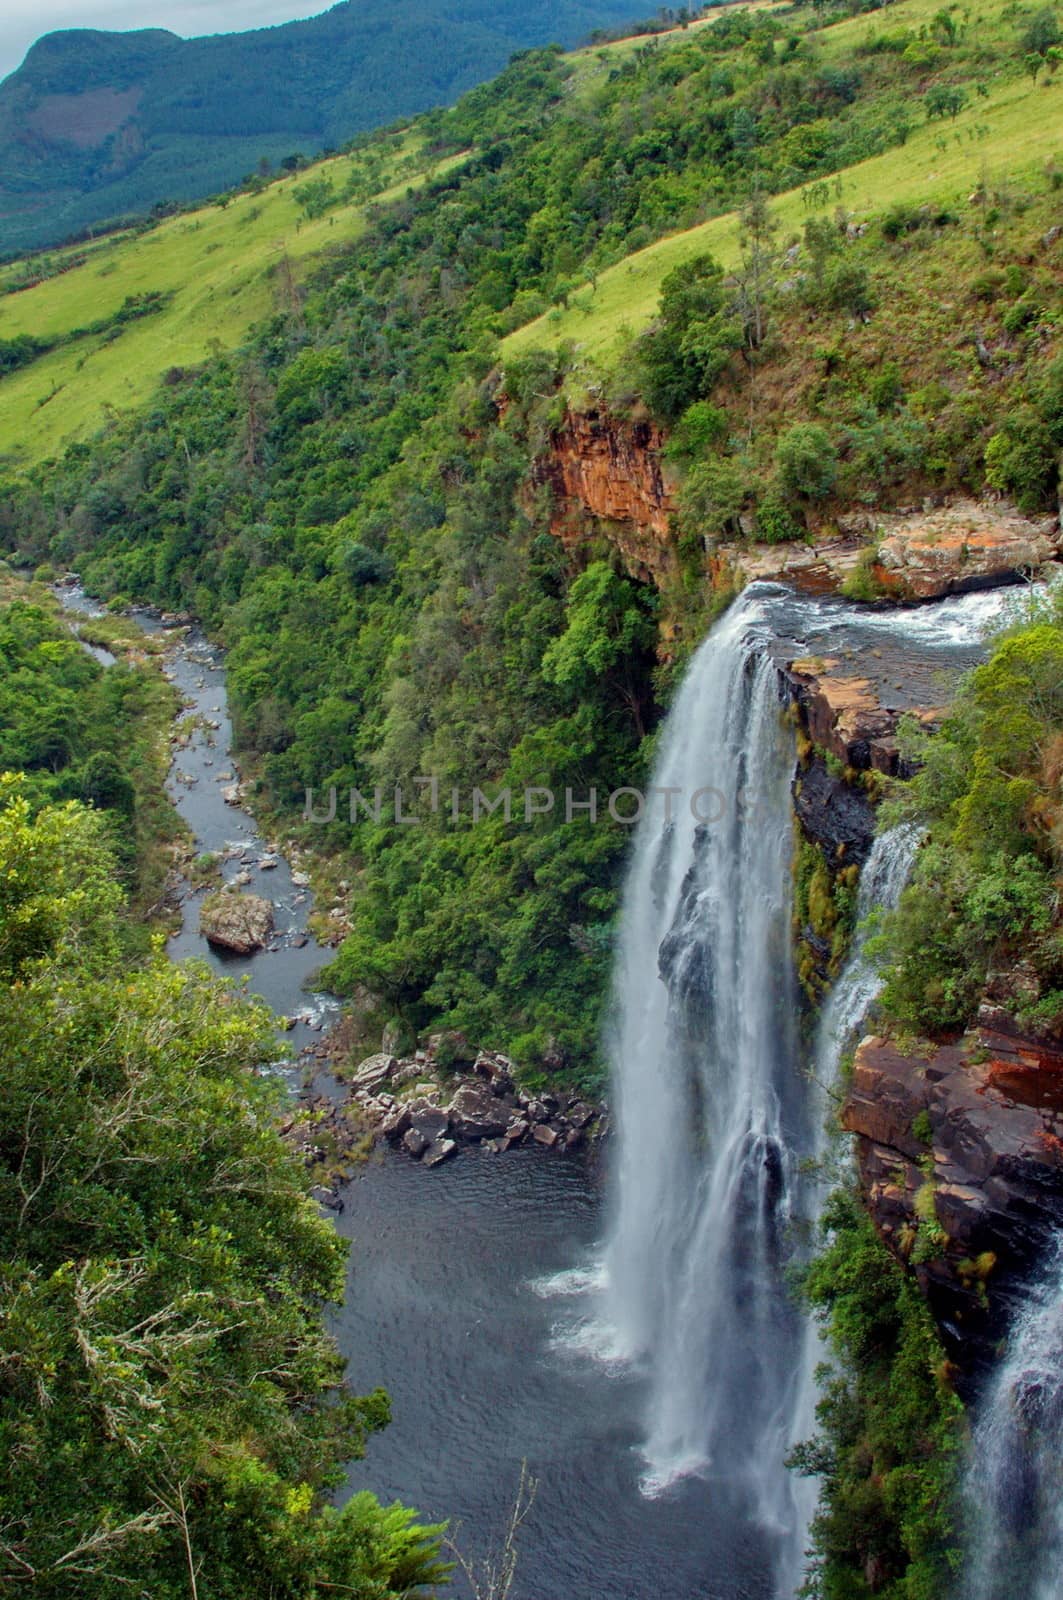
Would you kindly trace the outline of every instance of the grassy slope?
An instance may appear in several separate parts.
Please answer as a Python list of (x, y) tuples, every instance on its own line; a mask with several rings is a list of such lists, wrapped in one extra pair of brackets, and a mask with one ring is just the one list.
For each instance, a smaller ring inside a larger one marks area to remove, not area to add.
[[(109, 343), (98, 335), (63, 347), (0, 381), (0, 464), (22, 465), (54, 455), (68, 444), (91, 437), (112, 408), (126, 410), (144, 403), (167, 368), (196, 365), (218, 344), (235, 348), (255, 321), (271, 312), (276, 299), (274, 271), (286, 255), (294, 268), (318, 251), (356, 238), (364, 218), (364, 205), (341, 206), (315, 222), (302, 221), (291, 190), (318, 174), (330, 176), (341, 189), (358, 157), (345, 156), (324, 161), (255, 195), (239, 195), (224, 211), (213, 205), (167, 221), (146, 234), (122, 233), (93, 244), (48, 253), (53, 264), (75, 254), (87, 257), (84, 264), (29, 289), (9, 294), (6, 287), (22, 269), (19, 263), (0, 270), (0, 339), (62, 334), (117, 310), (127, 296), (148, 291), (173, 291), (174, 298), (162, 313), (128, 325), (120, 338)], [(600, 77), (650, 41), (640, 35), (573, 52), (577, 71), (572, 92), (591, 91)], [(402, 179), (373, 198), (384, 202), (458, 163), (460, 155)], [(654, 37), (665, 46), (715, 22), (710, 18)], [(413, 130), (394, 154), (394, 163), (416, 158), (418, 138)], [(768, 6), (770, 0), (750, 0), (750, 10)]]
[[(101, 425), (110, 407), (128, 409), (146, 401), (167, 368), (201, 363), (217, 343), (230, 348), (238, 345), (254, 321), (268, 314), (276, 301), (276, 270), (286, 256), (294, 268), (318, 251), (356, 238), (364, 222), (365, 204), (340, 206), (313, 222), (303, 220), (292, 189), (318, 174), (330, 176), (341, 189), (358, 157), (344, 156), (324, 161), (255, 195), (241, 194), (224, 209), (212, 206), (168, 220), (146, 234), (121, 234), (93, 249), (84, 264), (31, 288), (0, 297), (0, 340), (27, 334), (50, 338), (117, 311), (127, 296), (148, 291), (173, 291), (173, 298), (163, 312), (128, 325), (112, 343), (99, 335), (76, 340), (4, 379), (0, 389), (0, 457), (23, 463), (51, 455), (69, 443), (88, 437)], [(462, 159), (454, 156), (430, 169), (405, 174), (373, 198), (379, 202), (394, 198)], [(417, 150), (411, 137), (401, 154), (414, 157)], [(394, 180), (398, 156), (386, 176)]]
[[(840, 202), (860, 221), (900, 202), (962, 204), (985, 171), (993, 179), (1020, 177), (1063, 153), (1063, 81), (1043, 79), (1033, 86), (1025, 77), (990, 85), (989, 98), (976, 97), (954, 121), (921, 123), (903, 146), (849, 168), (841, 176)], [(630, 335), (641, 330), (655, 314), (662, 281), (670, 270), (704, 251), (712, 252), (727, 268), (737, 264), (739, 245), (738, 215), (731, 213), (658, 241), (600, 274), (593, 292), (589, 286), (571, 300), (567, 310), (557, 308), (509, 336), (502, 347), (507, 355), (572, 340), (580, 355), (606, 367)], [(917, 27), (941, 8), (932, 0), (904, 0), (883, 14), (852, 19), (829, 30), (823, 37), (828, 61), (881, 28)], [(772, 200), (772, 208), (785, 234), (798, 232), (808, 214), (799, 188)], [(985, 26), (988, 44), (996, 42), (1004, 0), (991, 0), (971, 19), (971, 27)]]

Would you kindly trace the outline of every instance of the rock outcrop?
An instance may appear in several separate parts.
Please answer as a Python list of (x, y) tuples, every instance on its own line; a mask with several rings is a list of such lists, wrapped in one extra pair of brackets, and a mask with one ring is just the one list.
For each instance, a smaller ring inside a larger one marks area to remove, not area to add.
[[(529, 1142), (547, 1149), (574, 1151), (604, 1131), (604, 1112), (567, 1093), (534, 1095), (515, 1086), (513, 1064), (498, 1052), (478, 1051), (471, 1063), (457, 1058), (469, 1054), (459, 1035), (437, 1035), (411, 1058), (401, 1059), (380, 1052), (359, 1063), (349, 1078), (353, 1124), (402, 1149), (432, 1168), (465, 1146), (479, 1145), (495, 1154)], [(352, 1120), (343, 1107), (326, 1113), (332, 1122)]]
[[(942, 507), (899, 513), (860, 513), (814, 531), (808, 543), (760, 544), (754, 539), (711, 546), (705, 556), (706, 582), (716, 590), (729, 590), (760, 580), (784, 582), (805, 593), (838, 593), (861, 565), (882, 596), (902, 601), (922, 601), (1029, 577), (1063, 556), (1063, 539), (1057, 518), (1029, 518), (1005, 503), (962, 500)], [(677, 497), (663, 457), (664, 435), (652, 421), (617, 417), (600, 410), (568, 411), (533, 470), (533, 482), (551, 486), (556, 504), (551, 529), (569, 551), (605, 536), (616, 546), (630, 574), (661, 588), (678, 570), (673, 520)]]
[(884, 588), (901, 599), (924, 600), (1034, 576), (1050, 562), (1060, 559), (1061, 537), (1058, 522), (1054, 517), (1029, 518), (1003, 505), (966, 501), (912, 518), (883, 518), (874, 574)]
[(842, 1113), (842, 1125), (855, 1135), (860, 1182), (877, 1229), (890, 1250), (913, 1269), (964, 1383), (973, 1385), (990, 1364), (1026, 1281), (1042, 1260), (1063, 1220), (1063, 1049), (983, 1029), (957, 1044), (907, 1050), (881, 1037), (866, 1037), (857, 1050), (851, 1089)]
[(926, 726), (932, 726), (944, 717), (944, 707), (924, 703), (929, 684), (912, 684), (906, 693), (902, 682), (885, 683), (881, 673), (871, 676), (867, 656), (863, 657), (864, 673), (855, 673), (851, 664), (833, 657), (799, 658), (786, 662), (782, 669), (790, 696), (800, 709), (802, 720), (813, 743), (856, 771), (874, 769), (890, 775), (903, 774), (896, 734), (902, 716), (913, 715)]
[(250, 954), (268, 944), (273, 928), (273, 909), (269, 901), (258, 896), (227, 892), (223, 892), (207, 896), (200, 909), (200, 931), (211, 945), (242, 955)]
[(603, 534), (597, 523), (607, 524), (608, 539), (616, 545), (630, 574), (660, 587), (676, 571), (676, 553), (669, 525), (674, 505), (661, 456), (662, 434), (653, 422), (624, 420), (600, 412), (578, 413), (567, 411), (562, 425), (553, 433), (547, 453), (536, 463), (532, 481), (548, 484), (553, 491), (556, 509), (550, 529), (570, 551)]
[(863, 864), (870, 852), (876, 829), (875, 808), (865, 791), (832, 774), (821, 757), (815, 756), (797, 776), (792, 787), (794, 809), (804, 835), (821, 846), (828, 861), (835, 864)]
[(754, 542), (721, 545), (708, 554), (709, 572), (716, 588), (731, 588), (757, 581), (781, 581), (806, 594), (838, 593), (862, 564), (867, 564), (867, 578), (885, 598), (913, 603), (1029, 578), (1063, 556), (1063, 537), (1055, 517), (1027, 517), (1005, 503), (963, 500), (944, 507), (903, 513), (861, 514), (839, 520), (839, 531), (828, 530), (805, 544), (764, 545)]

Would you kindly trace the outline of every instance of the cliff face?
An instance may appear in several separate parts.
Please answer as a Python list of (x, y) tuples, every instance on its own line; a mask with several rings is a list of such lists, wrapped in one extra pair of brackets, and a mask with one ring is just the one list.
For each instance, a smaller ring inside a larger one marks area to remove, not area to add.
[(964, 1385), (974, 1385), (993, 1360), (1024, 1282), (1042, 1261), (1063, 1221), (1063, 1049), (984, 1027), (957, 1045), (904, 1050), (879, 1037), (865, 1038), (856, 1054), (851, 1090), (842, 1113), (842, 1125), (855, 1136), (860, 1182), (876, 1227), (890, 1251), (914, 1270)]
[(550, 529), (570, 551), (606, 534), (617, 547), (631, 575), (661, 588), (676, 570), (676, 551), (669, 524), (674, 505), (661, 460), (662, 434), (652, 422), (623, 420), (596, 413), (567, 412), (561, 427), (553, 434), (548, 452), (536, 465), (534, 480), (551, 486), (557, 508)]
[[(807, 543), (767, 545), (751, 539), (706, 550), (704, 579), (709, 588), (729, 589), (759, 580), (784, 582), (806, 593), (837, 593), (874, 547), (876, 558), (868, 573), (883, 595), (901, 601), (920, 601), (1027, 578), (1063, 555), (1063, 539), (1056, 517), (1026, 517), (1004, 504), (964, 500), (936, 509), (838, 519), (838, 529), (824, 529)], [(662, 460), (664, 436), (654, 422), (624, 419), (599, 411), (568, 411), (534, 469), (534, 480), (552, 487), (556, 508), (551, 530), (570, 551), (605, 535), (617, 547), (630, 574), (661, 587), (677, 568), (673, 522), (675, 491)]]

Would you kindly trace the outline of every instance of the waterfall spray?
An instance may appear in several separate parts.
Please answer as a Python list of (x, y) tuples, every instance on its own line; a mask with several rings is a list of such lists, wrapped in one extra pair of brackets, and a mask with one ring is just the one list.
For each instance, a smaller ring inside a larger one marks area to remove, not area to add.
[(693, 1470), (749, 1481), (761, 1521), (782, 1528), (792, 1519), (786, 1474), (780, 1471), (794, 1378), (792, 1354), (799, 1323), (782, 1281), (795, 1176), (795, 1154), (808, 1147), (804, 1091), (797, 1061), (790, 949), (790, 887), (792, 734), (783, 721), (776, 669), (767, 655), (763, 598), (753, 589), (736, 604), (695, 656), (670, 719), (655, 782), (684, 796), (709, 783), (726, 796), (725, 814), (714, 826), (700, 825), (686, 807), (641, 831), (627, 887), (617, 981), (619, 1017), (615, 1078), (619, 1109), (618, 1204), (607, 1260), (612, 1316), (624, 1354), (643, 1363), (650, 1377), (645, 1487), (652, 1491)]
[(1043, 1278), (1028, 1290), (1026, 1303), (1013, 1326), (1006, 1353), (986, 1395), (975, 1430), (966, 1487), (971, 1550), (965, 1600), (999, 1600), (1005, 1596), (1022, 1596), (1024, 1600), (1063, 1600), (1063, 1248)]

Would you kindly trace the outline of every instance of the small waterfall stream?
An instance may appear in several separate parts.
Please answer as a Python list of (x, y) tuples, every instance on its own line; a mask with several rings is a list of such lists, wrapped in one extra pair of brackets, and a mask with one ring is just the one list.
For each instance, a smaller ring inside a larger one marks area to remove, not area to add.
[[(819, 1184), (808, 1205), (810, 1217), (820, 1217), (830, 1181), (823, 1167), (830, 1141), (829, 1107), (838, 1090), (843, 1056), (853, 1045), (882, 984), (879, 970), (867, 956), (866, 943), (873, 928), (868, 921), (875, 911), (895, 908), (906, 883), (919, 843), (919, 828), (902, 824), (877, 836), (860, 876), (854, 933), (849, 957), (822, 1010), (811, 1057), (812, 1093), (816, 1107), (815, 1155), (819, 1165)], [(811, 1438), (816, 1431), (816, 1407), (820, 1392), (815, 1373), (827, 1355), (817, 1324), (806, 1322), (799, 1378), (791, 1422), (791, 1442)], [(815, 1480), (806, 1480), (794, 1487), (797, 1514), (792, 1541), (780, 1559), (780, 1594), (793, 1594), (802, 1576), (807, 1533), (815, 1510), (818, 1489)]]
[(1063, 1249), (1040, 1282), (1029, 1288), (1026, 1304), (1012, 1328), (1008, 1348), (984, 1398), (974, 1434), (966, 1487), (970, 1541), (969, 1566), (963, 1600), (1002, 1600), (1013, 1596), (1028, 1600), (1063, 1600)]

